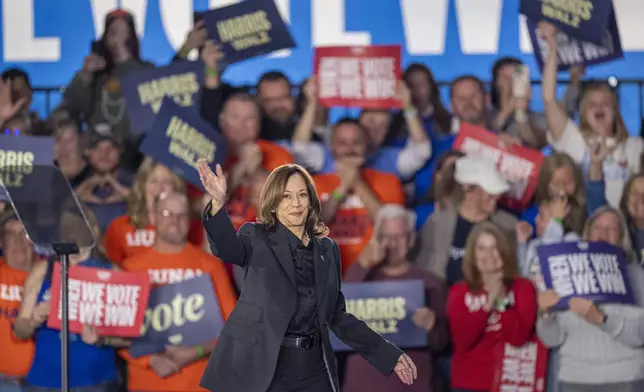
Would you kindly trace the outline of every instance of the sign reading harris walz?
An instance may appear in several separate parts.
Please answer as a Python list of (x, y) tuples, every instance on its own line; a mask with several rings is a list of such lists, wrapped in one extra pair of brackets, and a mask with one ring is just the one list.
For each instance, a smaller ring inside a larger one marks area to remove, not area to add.
[[(12, 189), (22, 188), (31, 183), (25, 181), (25, 177), (34, 171), (34, 166), (52, 166), (54, 159), (54, 140), (50, 137), (40, 137), (5, 135), (0, 135), (0, 200), (8, 200), (5, 188), (12, 192)], [(20, 194), (29, 194), (29, 188)]]
[(223, 136), (192, 110), (181, 107), (169, 98), (162, 102), (162, 109), (156, 117), (151, 129), (145, 136), (140, 147), (142, 153), (165, 165), (197, 187), (203, 190), (197, 169), (197, 161), (201, 158), (205, 158), (211, 166), (218, 163), (223, 163), (226, 152), (225, 140)]
[(120, 82), (123, 96), (126, 101), (126, 108), (132, 132), (138, 134), (148, 131), (165, 98), (172, 98), (175, 103), (197, 113), (200, 107), (200, 92), (204, 77), (204, 64), (200, 61), (179, 61), (165, 67), (144, 69), (126, 73), (121, 77)]
[[(604, 63), (620, 59), (624, 57), (620, 36), (615, 14), (612, 12), (607, 29), (604, 29), (602, 43), (598, 45), (592, 42), (578, 40), (560, 30), (557, 36), (557, 43), (558, 71), (565, 71), (576, 65), (592, 65)], [(543, 71), (544, 64), (548, 53), (548, 45), (540, 36), (538, 32), (538, 23), (531, 20), (527, 20), (527, 25), (535, 55), (535, 58), (540, 70)]]
[(283, 49), (293, 48), (295, 44), (273, 0), (248, 0), (231, 5), (214, 9), (203, 14), (203, 18), (209, 37), (220, 44), (224, 53), (226, 64), (230, 64), (250, 58)]
[[(414, 312), (425, 305), (425, 291), (423, 282), (419, 280), (404, 280), (392, 282), (375, 282), (345, 283), (342, 287), (342, 291), (345, 297), (347, 311), (368, 324), (370, 328), (379, 333), (386, 339), (402, 348), (409, 348), (426, 347), (428, 335), (426, 331), (415, 326), (412, 320)], [(335, 351), (347, 351), (352, 350), (332, 333), (330, 334), (331, 344)]]
[(209, 342), (218, 337), (223, 325), (223, 320), (210, 276), (202, 275), (179, 283), (166, 285), (154, 288), (150, 291), (150, 295), (141, 333), (141, 337), (133, 339), (129, 352), (131, 356), (138, 357), (163, 351), (166, 345), (193, 346)]
[(525, 15), (527, 19), (536, 22), (543, 20), (553, 23), (557, 28), (565, 33), (569, 36), (584, 41), (591, 42), (601, 45), (604, 38), (604, 32), (609, 24), (609, 19), (614, 12), (612, 4), (612, 0), (521, 0), (520, 9), (520, 13)]
[(545, 285), (548, 289), (552, 289), (561, 297), (561, 301), (554, 308), (558, 310), (564, 310), (568, 308), (568, 300), (573, 297), (581, 297), (597, 303), (612, 303), (633, 304), (634, 300), (628, 274), (624, 252), (617, 247), (601, 242), (567, 242), (556, 244), (538, 246), (537, 251)]

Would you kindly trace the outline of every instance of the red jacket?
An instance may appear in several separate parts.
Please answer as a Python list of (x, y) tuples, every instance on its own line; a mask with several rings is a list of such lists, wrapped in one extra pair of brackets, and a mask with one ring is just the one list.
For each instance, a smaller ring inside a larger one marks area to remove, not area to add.
[(508, 293), (510, 304), (503, 312), (495, 310), (487, 312), (482, 308), (488, 299), (485, 291), (471, 292), (466, 282), (459, 282), (450, 289), (447, 306), (447, 312), (453, 345), (453, 355), (451, 369), (451, 387), (472, 390), (489, 391), (492, 387), (495, 374), (495, 362), (494, 353), (502, 343), (509, 343), (515, 346), (523, 346), (533, 335), (537, 314), (536, 292), (533, 285), (529, 280), (516, 277)]

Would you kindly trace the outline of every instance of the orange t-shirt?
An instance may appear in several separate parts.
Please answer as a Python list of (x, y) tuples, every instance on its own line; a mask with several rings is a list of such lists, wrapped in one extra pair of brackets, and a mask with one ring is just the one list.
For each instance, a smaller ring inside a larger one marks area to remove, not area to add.
[(132, 256), (147, 252), (153, 245), (155, 241), (156, 233), (154, 226), (150, 225), (143, 229), (136, 229), (127, 215), (123, 215), (113, 220), (104, 233), (104, 247), (109, 260), (119, 266), (121, 266), (125, 259)]
[[(371, 238), (373, 230), (373, 222), (368, 214), (360, 197), (351, 192), (339, 207), (333, 222), (329, 222), (330, 236), (340, 247), (343, 271), (347, 270), (357, 259)], [(371, 169), (362, 169), (361, 174), (362, 178), (369, 186), (382, 204), (395, 204), (404, 205), (405, 200), (402, 185), (396, 176)], [(317, 191), (322, 202), (331, 197), (331, 193), (340, 185), (340, 177), (332, 173), (314, 176)]]
[(27, 276), (27, 272), (15, 269), (4, 262), (0, 267), (0, 347), (2, 347), (2, 353), (0, 356), (0, 374), (13, 377), (21, 377), (26, 375), (30, 369), (34, 353), (34, 344), (33, 340), (23, 341), (17, 339), (14, 335), (12, 325), (16, 318), (20, 307), (23, 287), (24, 282)]
[[(227, 273), (221, 260), (204, 252), (192, 244), (187, 244), (183, 251), (173, 254), (165, 254), (152, 249), (145, 253), (131, 257), (124, 261), (123, 268), (127, 271), (147, 271), (153, 285), (159, 285), (175, 283), (202, 274), (209, 274), (211, 278), (218, 300), (222, 317), (226, 320), (236, 304), (236, 296)], [(128, 391), (180, 391), (184, 392), (195, 391), (203, 391), (199, 384), (207, 364), (207, 358), (203, 358), (186, 366), (178, 372), (164, 379), (156, 375), (149, 367), (149, 355), (138, 358), (131, 358), (124, 349), (120, 352), (128, 362)]]

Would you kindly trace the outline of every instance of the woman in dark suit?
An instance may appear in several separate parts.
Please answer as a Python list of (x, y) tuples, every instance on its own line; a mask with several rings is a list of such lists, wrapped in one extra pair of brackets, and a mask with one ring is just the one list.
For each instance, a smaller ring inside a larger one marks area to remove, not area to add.
[(219, 392), (340, 392), (333, 352), (329, 339), (329, 330), (386, 375), (394, 371), (403, 383), (411, 385), (416, 377), (416, 367), (407, 355), (345, 310), (345, 299), (340, 290), (341, 278), (339, 247), (326, 236), (328, 229), (319, 219), (321, 206), (311, 176), (298, 165), (283, 165), (270, 174), (261, 195), (260, 223), (245, 223), (236, 234), (224, 207), (227, 190), (226, 179), (219, 164), (214, 174), (205, 160), (201, 160), (198, 167), (202, 183), (212, 200), (204, 211), (203, 221), (213, 252), (225, 262), (243, 267), (245, 278), (244, 288), (237, 304), (224, 326), (202, 380), (202, 387)]

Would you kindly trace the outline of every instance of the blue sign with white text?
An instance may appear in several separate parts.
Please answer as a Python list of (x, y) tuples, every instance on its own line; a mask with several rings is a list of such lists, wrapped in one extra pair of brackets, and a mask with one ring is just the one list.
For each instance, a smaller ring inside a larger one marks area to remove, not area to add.
[(203, 18), (210, 38), (220, 44), (225, 55), (225, 61), (227, 65), (253, 57), (283, 49), (293, 48), (295, 44), (273, 0), (249, 0), (240, 3), (216, 9), (203, 14)]
[(221, 133), (213, 128), (193, 110), (179, 106), (171, 99), (165, 99), (150, 130), (145, 136), (139, 149), (142, 153), (167, 166), (176, 173), (200, 189), (203, 189), (197, 169), (197, 163), (200, 158), (205, 158), (213, 168), (218, 162), (222, 164), (226, 156), (226, 144), (225, 139)]
[[(368, 324), (370, 328), (379, 333), (386, 339), (401, 348), (427, 347), (428, 332), (414, 325), (412, 317), (416, 310), (426, 305), (424, 283), (419, 280), (400, 280), (402, 281), (382, 282), (347, 283), (341, 285), (345, 299), (347, 311)], [(352, 349), (339, 340), (334, 334), (330, 333), (331, 344), (335, 351), (345, 351)]]
[(610, 303), (633, 304), (634, 300), (626, 266), (624, 251), (607, 243), (601, 242), (566, 242), (552, 245), (541, 245), (537, 249), (541, 270), (546, 288), (556, 291), (561, 300), (554, 309), (563, 310), (568, 309), (568, 299), (575, 297), (580, 297), (598, 303)]

